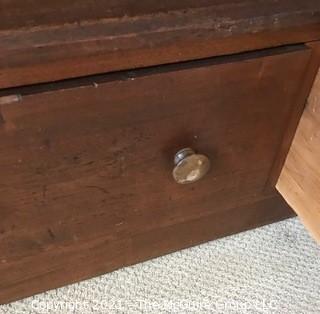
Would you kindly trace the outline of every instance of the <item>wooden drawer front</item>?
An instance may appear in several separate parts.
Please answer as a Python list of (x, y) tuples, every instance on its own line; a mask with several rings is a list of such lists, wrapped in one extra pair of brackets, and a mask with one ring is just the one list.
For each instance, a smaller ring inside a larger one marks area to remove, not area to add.
[[(53, 89), (48, 91), (21, 89), (23, 95), (19, 101), (1, 105), (2, 123), (0, 129), (1, 152), (0, 157), (1, 176), (0, 189), (0, 301), (4, 302), (95, 275), (184, 247), (288, 216), (289, 212), (280, 199), (268, 186), (270, 175), (278, 175), (272, 172), (288, 123), (298, 106), (296, 98), (310, 57), (310, 51), (302, 46), (197, 62), (95, 78), (79, 81), (79, 87)], [(211, 171), (201, 180), (191, 185), (178, 185), (172, 178), (173, 156), (182, 147), (190, 147), (208, 156), (212, 164)]]

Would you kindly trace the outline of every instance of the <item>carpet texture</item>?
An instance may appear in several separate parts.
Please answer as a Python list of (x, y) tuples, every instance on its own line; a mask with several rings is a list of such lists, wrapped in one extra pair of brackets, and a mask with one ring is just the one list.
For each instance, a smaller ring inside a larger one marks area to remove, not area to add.
[(305, 314), (320, 313), (320, 248), (309, 236), (299, 221), (295, 218), (285, 221), (201, 245), (130, 267), (96, 278), (45, 293), (0, 307), (0, 314), (60, 313), (64, 314), (75, 313), (79, 314), (100, 313), (202, 313), (254, 313)]

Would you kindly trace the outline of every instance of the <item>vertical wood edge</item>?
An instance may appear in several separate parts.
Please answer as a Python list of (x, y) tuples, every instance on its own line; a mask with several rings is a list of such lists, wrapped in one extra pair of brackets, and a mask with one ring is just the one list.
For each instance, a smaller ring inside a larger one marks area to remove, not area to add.
[(317, 143), (320, 142), (318, 138), (318, 132), (320, 132), (320, 111), (315, 109), (320, 107), (320, 100), (315, 95), (320, 95), (320, 73), (318, 71), (320, 60), (320, 42), (310, 43), (310, 46), (313, 50), (313, 58), (311, 66), (311, 73), (310, 78), (318, 74), (316, 80), (312, 81), (313, 85), (306, 108), (305, 108), (294, 138), (277, 183), (276, 187), (279, 192), (298, 215), (302, 222), (315, 240), (320, 244), (320, 200), (319, 196), (320, 188), (320, 167), (314, 167), (320, 159), (320, 151), (317, 147)]
[(278, 181), (281, 172), (284, 165), (297, 129), (300, 120), (307, 103), (307, 100), (310, 93), (320, 65), (320, 41), (309, 43), (305, 45), (311, 49), (311, 53), (309, 61), (306, 70), (303, 75), (301, 81), (301, 87), (297, 94), (294, 109), (290, 115), (282, 138), (280, 144), (279, 148), (268, 178), (265, 188), (266, 193), (274, 189)]

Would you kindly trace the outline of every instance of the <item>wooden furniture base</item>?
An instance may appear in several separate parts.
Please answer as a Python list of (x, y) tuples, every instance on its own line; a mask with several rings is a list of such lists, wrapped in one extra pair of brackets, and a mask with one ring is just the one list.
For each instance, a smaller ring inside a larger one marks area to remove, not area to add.
[[(92, 277), (104, 274), (122, 267), (127, 266), (198, 244), (225, 236), (265, 225), (295, 216), (294, 213), (280, 196), (275, 196), (252, 204), (208, 215), (176, 224), (163, 227), (139, 233), (132, 237), (113, 241), (107, 241), (102, 237), (87, 242), (78, 247), (68, 250), (59, 249), (51, 250), (40, 255), (36, 259), (37, 266), (35, 270), (35, 258), (26, 257), (13, 267), (4, 263), (1, 268), (0, 299), (5, 303), (41, 292), (44, 288), (48, 290)], [(14, 268), (21, 268), (20, 272), (12, 272)]]

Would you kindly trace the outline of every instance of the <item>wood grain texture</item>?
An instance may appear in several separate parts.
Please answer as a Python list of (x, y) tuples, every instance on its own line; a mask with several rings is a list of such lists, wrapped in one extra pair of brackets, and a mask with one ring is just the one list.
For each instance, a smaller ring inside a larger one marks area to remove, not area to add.
[(44, 82), (119, 70), (142, 67), (202, 58), (315, 40), (320, 39), (320, 2), (316, 0), (295, 1), (289, 0), (246, 0), (158, 1), (153, 0), (145, 1), (83, 1), (72, 2), (63, 0), (57, 2), (33, 0), (24, 1), (18, 0), (0, 0), (0, 88)]
[(320, 72), (315, 82), (306, 108), (301, 119), (289, 153), (277, 184), (277, 188), (290, 205), (296, 212), (315, 239), (320, 243), (320, 150)]
[[(292, 215), (274, 189), (265, 189), (279, 146), (287, 127), (286, 123), (297, 105), (296, 98), (312, 54), (310, 48), (298, 46), (212, 59), (122, 74), (107, 75), (94, 79), (61, 88), (50, 85), (44, 90), (33, 87), (22, 89), (21, 97), (12, 102), (4, 102), (0, 106), (3, 121), (0, 125), (1, 154), (0, 213), (0, 303), (5, 302), (92, 276), (204, 241), (284, 218)], [(213, 167), (206, 177), (194, 185), (182, 186), (175, 183), (171, 175), (174, 155), (182, 147), (191, 147), (209, 157)]]
[(182, 221), (178, 224), (165, 226), (149, 231), (143, 231), (128, 238), (116, 239), (110, 242), (103, 237), (98, 237), (80, 246), (70, 247), (66, 249), (49, 250), (45, 253), (43, 252), (36, 257), (25, 257), (11, 265), (2, 261), (0, 289), (0, 304), (6, 303), (47, 290), (110, 272), (119, 268), (140, 262), (215, 239), (258, 227), (294, 216), (294, 213), (280, 195), (251, 204), (225, 211), (218, 212), (191, 220)]
[[(79, 0), (76, 2), (71, 2), (64, 0), (58, 0), (54, 2), (47, 0), (9, 0), (11, 1), (1, 0), (2, 13), (1, 30), (15, 29), (46, 25), (55, 25), (95, 20), (106, 18), (114, 18), (133, 17), (158, 13), (165, 13), (178, 10), (185, 10), (202, 7), (207, 7), (213, 4), (220, 5), (231, 1), (215, 0), (200, 0), (196, 1), (192, 0), (186, 0), (182, 1), (176, 0), (165, 0), (161, 1), (151, 0), (146, 1), (122, 0), (103, 0), (97, 1)], [(230, 3), (240, 3), (242, 0), (235, 0)]]
[(319, 68), (320, 62), (320, 45), (318, 41), (310, 43), (308, 43), (305, 45), (311, 49), (311, 55), (308, 66), (306, 67), (304, 77), (298, 90), (296, 96), (296, 101), (295, 99), (297, 105), (294, 109), (286, 123), (287, 127), (286, 133), (284, 135), (278, 150), (278, 155), (275, 161), (271, 172), (269, 177), (269, 181), (267, 185), (272, 187), (276, 185), (288, 154), (291, 145), (297, 128), (301, 117), (304, 110), (315, 79)]

